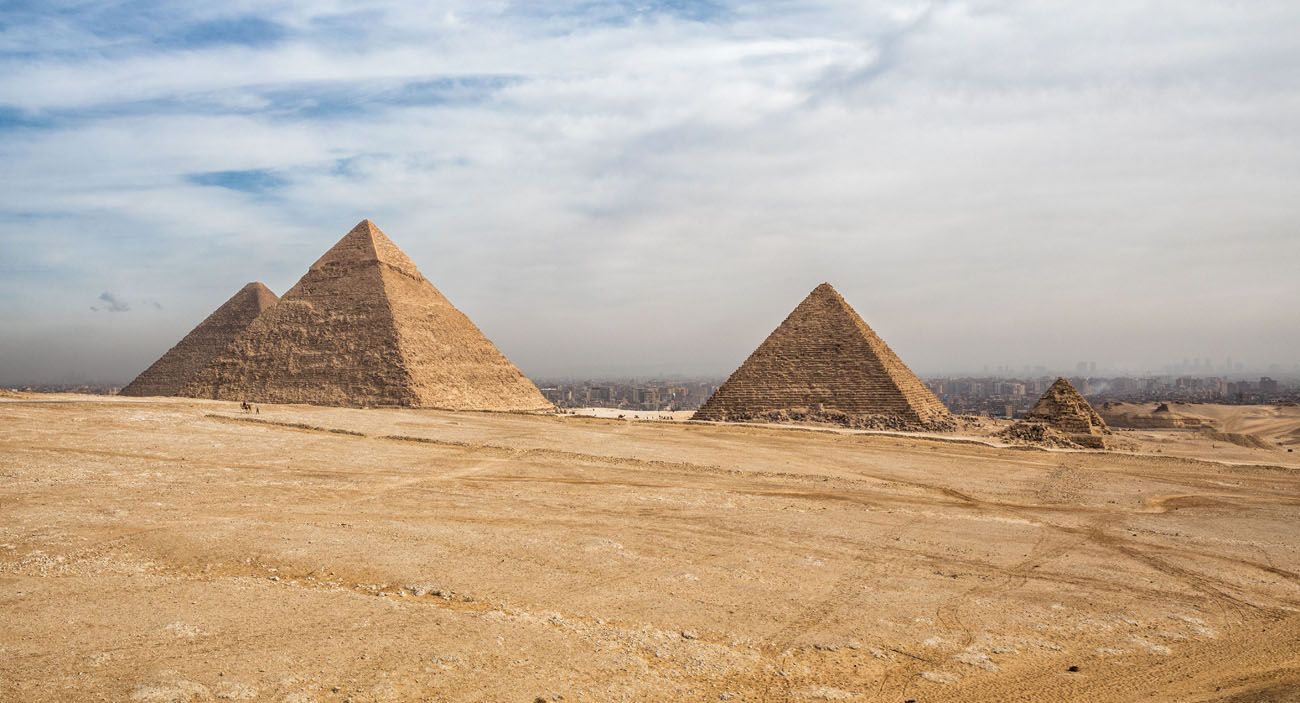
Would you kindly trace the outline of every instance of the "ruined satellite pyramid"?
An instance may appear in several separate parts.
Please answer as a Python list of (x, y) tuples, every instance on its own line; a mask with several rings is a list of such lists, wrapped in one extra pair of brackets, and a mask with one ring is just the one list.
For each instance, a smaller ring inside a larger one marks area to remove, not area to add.
[(552, 408), (539, 391), (496, 347), (419, 272), (413, 262), (369, 220), (363, 220), (320, 258), (276, 306), (255, 321), (193, 381), (182, 388), (182, 395), (217, 399), (344, 406), (400, 406), (471, 410), (526, 411)]
[(852, 426), (904, 429), (948, 429), (954, 424), (948, 410), (828, 283), (819, 285), (717, 390), (696, 413), (694, 419), (722, 421), (806, 420), (834, 422)]
[(1082, 446), (1105, 448), (1103, 435), (1109, 432), (1103, 419), (1066, 378), (1058, 378), (1026, 414), (1024, 420), (1044, 424), (1064, 434), (1072, 441)]
[(130, 383), (119, 392), (123, 396), (176, 396), (183, 386), (195, 377), (266, 309), (274, 305), (277, 299), (274, 293), (259, 281), (247, 284)]

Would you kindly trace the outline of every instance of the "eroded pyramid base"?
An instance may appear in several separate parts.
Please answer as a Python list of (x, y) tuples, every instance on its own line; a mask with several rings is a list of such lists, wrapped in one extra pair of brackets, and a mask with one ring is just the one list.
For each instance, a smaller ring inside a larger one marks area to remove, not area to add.
[(722, 412), (696, 413), (692, 419), (706, 421), (764, 423), (813, 423), (853, 429), (922, 432), (948, 432), (957, 429), (957, 422), (950, 416), (941, 416), (930, 419), (908, 418), (895, 415), (853, 413), (824, 408), (808, 407), (798, 407), (760, 412)]
[(1085, 449), (1106, 449), (1110, 448), (1105, 435), (1089, 433), (1073, 433), (1065, 432), (1044, 422), (1028, 421), (1017, 421), (994, 436), (1010, 443), (1054, 448)]

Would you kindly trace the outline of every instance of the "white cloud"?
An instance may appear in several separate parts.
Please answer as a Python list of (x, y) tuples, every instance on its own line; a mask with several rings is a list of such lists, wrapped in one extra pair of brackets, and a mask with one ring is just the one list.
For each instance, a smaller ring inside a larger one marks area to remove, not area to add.
[[(540, 374), (609, 370), (728, 372), (818, 281), (831, 280), (915, 367), (926, 370), (1097, 360), (1142, 365), (1190, 355), (1292, 362), (1279, 351), (1300, 345), (1299, 286), (1290, 270), (1300, 251), (1293, 184), (1300, 159), (1300, 49), (1291, 38), (1300, 10), (1290, 3), (1045, 6), (993, 3), (790, 4), (736, 7), (710, 21), (644, 12), (614, 23), (577, 15), (538, 17), (506, 3), (407, 3), (373, 8), (342, 2), (242, 8), (289, 28), (286, 39), (260, 47), (144, 48), (88, 54), (65, 50), (86, 31), (72, 23), (32, 57), (0, 58), (0, 102), (39, 126), (1, 128), (0, 251), (33, 271), (0, 285), (0, 310), (32, 327), (27, 339), (53, 340), (80, 322), (72, 304), (102, 289), (168, 302), (149, 328), (101, 332), (132, 336), (119, 358), (102, 363), (103, 375), (126, 379), (246, 281), (261, 277), (281, 292), (354, 221), (370, 215), (527, 371)], [(285, 185), (259, 194), (196, 184), (192, 173), (273, 171)], [(40, 301), (11, 291), (32, 284), (51, 289)], [(459, 87), (413, 83), (474, 76)], [(0, 33), (0, 47), (12, 46), (22, 27)]]

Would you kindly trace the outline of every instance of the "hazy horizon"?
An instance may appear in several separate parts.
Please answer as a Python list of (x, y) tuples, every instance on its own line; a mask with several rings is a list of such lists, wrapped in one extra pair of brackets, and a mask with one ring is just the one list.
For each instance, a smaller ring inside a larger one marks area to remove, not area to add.
[(1300, 199), (1295, 196), (1300, 170), (1300, 4), (1180, 2), (1065, 7), (993, 2), (798, 3), (646, 2), (468, 3), (333, 3), (17, 3), (0, 14), (0, 330), (0, 384), (128, 382), (241, 286), (260, 279), (281, 295), (358, 220), (370, 216), (529, 377), (726, 376), (817, 284), (828, 280), (915, 371), (927, 376), (1026, 366), (1069, 372), (1080, 361), (1141, 373), (1194, 357), (1292, 373), (1300, 359)]

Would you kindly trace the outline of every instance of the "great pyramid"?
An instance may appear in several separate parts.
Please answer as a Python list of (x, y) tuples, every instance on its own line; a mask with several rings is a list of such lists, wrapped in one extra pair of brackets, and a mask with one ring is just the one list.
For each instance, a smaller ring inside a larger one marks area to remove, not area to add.
[(539, 391), (496, 347), (418, 271), (409, 258), (372, 222), (364, 219), (319, 259), (275, 307), (259, 318), (182, 391), (182, 395), (217, 399), (344, 406), (399, 406), (470, 410), (527, 411), (552, 408)]
[(123, 396), (176, 396), (183, 386), (195, 377), (266, 309), (274, 305), (277, 299), (274, 293), (259, 281), (247, 284), (130, 383), (119, 392)]
[(1105, 447), (1104, 435), (1109, 431), (1103, 419), (1066, 378), (1058, 378), (1026, 414), (1024, 421), (1044, 424), (1064, 434), (1073, 442), (1082, 446), (1101, 448)]
[(719, 421), (806, 420), (832, 422), (852, 426), (903, 429), (949, 429), (954, 423), (947, 409), (828, 283), (820, 284), (716, 391), (695, 414), (694, 419)]

